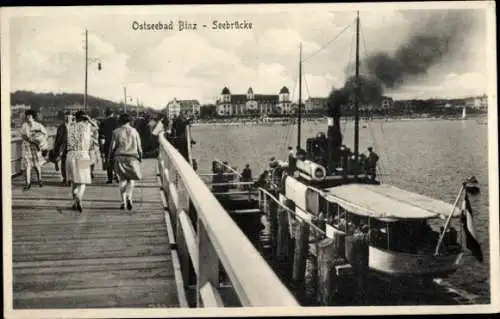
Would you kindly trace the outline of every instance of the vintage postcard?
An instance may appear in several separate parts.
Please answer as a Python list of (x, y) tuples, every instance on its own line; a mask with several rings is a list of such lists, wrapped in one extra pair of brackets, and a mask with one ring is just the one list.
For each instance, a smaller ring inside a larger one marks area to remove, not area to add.
[(491, 313), (500, 310), (499, 259), (498, 148), (495, 3), (490, 1), (341, 4), (267, 4), (160, 6), (14, 7), (1, 9), (1, 45), (4, 271), (4, 308), (6, 318), (72, 318), (409, 314), (450, 313)]

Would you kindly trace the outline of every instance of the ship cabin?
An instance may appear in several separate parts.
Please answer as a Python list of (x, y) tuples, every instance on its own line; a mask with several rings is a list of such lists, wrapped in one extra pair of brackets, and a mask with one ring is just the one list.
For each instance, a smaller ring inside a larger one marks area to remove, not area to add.
[[(459, 234), (453, 224), (447, 229), (437, 257), (434, 253), (445, 222), (454, 207), (450, 204), (388, 185), (357, 184), (353, 183), (322, 189), (307, 185), (292, 177), (287, 177), (284, 197), (294, 202), (296, 212), (303, 217), (312, 220), (319, 220), (328, 238), (351, 236), (368, 225), (369, 255), (370, 269), (393, 276), (411, 276), (415, 275), (444, 276), (454, 272), (458, 267), (463, 252)], [(452, 221), (460, 216), (460, 209), (456, 207), (453, 211)]]
[(314, 146), (322, 143), (317, 141), (318, 137), (307, 139), (307, 147), (296, 155), (289, 155), (288, 162), (293, 164), (289, 166), (289, 175), (294, 176), (303, 183), (319, 188), (324, 188), (337, 186), (352, 183), (372, 184), (377, 185), (381, 183), (369, 175), (366, 168), (366, 156), (361, 154), (356, 158), (349, 148), (340, 148), (337, 161), (329, 157), (331, 150), (324, 152), (319, 150)]

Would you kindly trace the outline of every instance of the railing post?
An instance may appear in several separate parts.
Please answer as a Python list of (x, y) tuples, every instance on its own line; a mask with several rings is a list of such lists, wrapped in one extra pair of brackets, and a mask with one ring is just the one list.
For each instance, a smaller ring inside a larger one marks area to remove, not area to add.
[(201, 289), (208, 283), (217, 290), (219, 286), (219, 260), (216, 252), (211, 242), (206, 229), (199, 217), (197, 222), (198, 226), (198, 230), (197, 243), (199, 259), (198, 268), (198, 274), (196, 292), (196, 303), (197, 307), (203, 307), (203, 302), (201, 293)]
[[(181, 212), (184, 212), (186, 216), (190, 219), (190, 212), (189, 211), (190, 207), (189, 203), (190, 203), (189, 195), (186, 190), (183, 182), (180, 178), (176, 185), (177, 192), (178, 198), (177, 219), (177, 236), (182, 238), (182, 244), (183, 250), (185, 249), (179, 257), (182, 259), (182, 263), (186, 265), (183, 270), (183, 276), (186, 288), (187, 287), (196, 283), (196, 276), (194, 270), (190, 261), (189, 252), (187, 247), (187, 243), (183, 233), (182, 227), (179, 219)], [(189, 221), (194, 224), (192, 220)]]

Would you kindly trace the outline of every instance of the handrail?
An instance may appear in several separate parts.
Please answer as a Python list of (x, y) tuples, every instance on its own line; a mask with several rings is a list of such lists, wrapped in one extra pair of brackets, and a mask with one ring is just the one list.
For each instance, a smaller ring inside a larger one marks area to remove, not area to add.
[(293, 215), (295, 217), (300, 219), (300, 220), (308, 225), (317, 232), (324, 236), (326, 236), (326, 232), (321, 229), (320, 228), (304, 218), (282, 203), (268, 191), (264, 189), (259, 187), (259, 192), (261, 192), (268, 196), (270, 198), (282, 208), (289, 214)]
[(212, 186), (226, 186), (235, 185), (233, 186), (242, 185), (252, 185), (256, 183), (252, 182), (234, 182), (218, 183), (214, 183), (208, 182), (206, 183)]
[[(183, 185), (182, 190), (186, 192), (196, 211), (198, 220), (198, 246), (207, 245), (206, 239), (208, 239), (210, 246), (208, 253), (213, 250), (217, 258), (222, 264), (229, 278), (242, 306), (292, 306), (296, 308), (299, 304), (287, 288), (283, 285), (278, 277), (237, 225), (211, 192), (207, 185), (197, 174), (190, 165), (174, 147), (166, 140), (164, 136), (160, 136), (160, 160), (175, 172), (178, 181)], [(198, 253), (200, 257), (199, 268), (206, 267), (201, 260), (202, 256), (211, 260), (215, 257), (199, 249)], [(199, 286), (204, 286), (207, 275), (200, 274), (197, 279)], [(164, 154), (168, 158), (161, 158)], [(171, 179), (177, 179), (173, 175)]]
[(192, 167), (193, 163), (192, 151), (191, 138), (191, 134), (190, 125), (187, 125), (185, 129), (186, 130), (186, 134), (187, 140), (186, 138), (187, 145), (189, 162)]
[(231, 167), (232, 166), (227, 165), (222, 161), (216, 158), (215, 157), (215, 161), (222, 165), (222, 166), (226, 167), (230, 170), (237, 174), (240, 177), (242, 177), (241, 173), (240, 173)]

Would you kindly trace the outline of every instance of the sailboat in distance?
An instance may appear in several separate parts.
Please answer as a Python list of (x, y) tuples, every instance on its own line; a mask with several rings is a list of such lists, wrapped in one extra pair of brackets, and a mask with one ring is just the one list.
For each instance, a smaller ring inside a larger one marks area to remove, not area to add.
[(461, 119), (464, 120), (467, 118), (466, 111), (466, 106), (463, 106), (462, 112)]
[[(464, 244), (452, 222), (461, 216), (461, 210), (456, 206), (465, 193), (461, 187), (453, 205), (443, 201), (401, 189), (392, 185), (381, 183), (376, 176), (376, 164), (378, 157), (375, 153), (365, 156), (359, 152), (359, 128), (360, 116), (359, 112), (361, 79), (359, 73), (359, 43), (360, 21), (358, 12), (356, 19), (356, 43), (355, 76), (348, 81), (354, 81), (354, 89), (347, 95), (336, 100), (352, 103), (354, 108), (354, 147), (353, 152), (342, 143), (342, 134), (340, 128), (341, 104), (330, 105), (327, 133), (306, 140), (306, 149), (302, 148), (301, 134), (302, 100), (302, 45), (300, 49), (299, 70), (299, 98), (297, 118), (298, 129), (296, 150), (289, 153), (288, 162), (281, 165), (270, 163), (269, 173), (270, 179), (265, 189), (266, 193), (295, 212), (295, 216), (310, 222), (321, 221), (325, 236), (347, 243), (347, 239), (360, 232), (368, 234), (368, 265), (371, 273), (391, 278), (398, 277), (424, 278), (429, 279), (446, 276), (455, 272), (460, 266), (464, 249)], [(339, 91), (339, 95), (346, 94)]]

